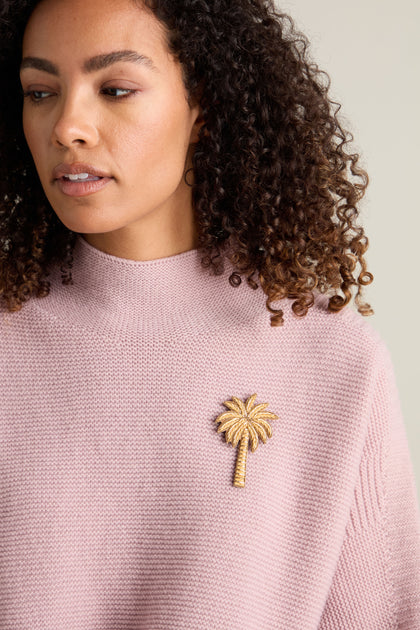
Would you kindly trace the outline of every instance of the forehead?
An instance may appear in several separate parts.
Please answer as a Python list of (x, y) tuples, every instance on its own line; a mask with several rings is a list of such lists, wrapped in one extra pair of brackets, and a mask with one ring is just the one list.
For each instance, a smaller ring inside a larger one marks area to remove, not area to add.
[(104, 50), (133, 49), (140, 49), (142, 53), (164, 62), (169, 58), (164, 25), (148, 10), (134, 0), (42, 0), (35, 8), (27, 24), (24, 35), (22, 49), (22, 56), (31, 56), (65, 58), (69, 55), (82, 59), (99, 54)]

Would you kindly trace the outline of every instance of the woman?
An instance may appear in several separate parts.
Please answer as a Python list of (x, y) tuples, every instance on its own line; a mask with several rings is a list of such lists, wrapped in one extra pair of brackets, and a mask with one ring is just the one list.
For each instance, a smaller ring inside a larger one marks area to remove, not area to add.
[[(317, 67), (307, 61), (305, 36), (295, 33), (292, 20), (264, 0), (211, 1), (129, 0), (43, 0), (39, 2), (2, 2), (1, 221), (1, 359), (0, 630), (187, 629), (275, 630), (419, 628), (420, 624), (420, 519), (411, 464), (391, 358), (384, 341), (363, 317), (374, 311), (360, 300), (362, 287), (373, 280), (363, 259), (369, 242), (356, 220), (369, 178), (345, 147), (348, 137), (340, 125)], [(355, 286), (357, 312), (348, 307)]]

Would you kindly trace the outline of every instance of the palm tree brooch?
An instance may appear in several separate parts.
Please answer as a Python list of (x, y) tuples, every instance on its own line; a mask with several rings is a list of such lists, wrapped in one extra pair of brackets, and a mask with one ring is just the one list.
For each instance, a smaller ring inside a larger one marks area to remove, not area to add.
[(278, 419), (278, 416), (268, 411), (264, 411), (269, 403), (263, 403), (253, 406), (257, 394), (255, 393), (247, 399), (245, 403), (233, 395), (231, 400), (223, 403), (230, 411), (220, 414), (214, 422), (221, 423), (217, 430), (218, 433), (225, 431), (226, 442), (231, 442), (234, 448), (240, 442), (237, 458), (233, 485), (237, 487), (244, 487), (245, 483), (246, 465), (249, 440), (251, 443), (251, 448), (252, 452), (256, 450), (260, 437), (264, 444), (268, 437), (272, 437), (272, 430), (270, 425), (266, 419)]

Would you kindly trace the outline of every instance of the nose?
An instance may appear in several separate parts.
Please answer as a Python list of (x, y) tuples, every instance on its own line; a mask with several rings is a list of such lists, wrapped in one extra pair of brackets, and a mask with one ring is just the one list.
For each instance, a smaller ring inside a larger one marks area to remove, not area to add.
[(70, 147), (76, 144), (81, 144), (89, 147), (94, 146), (99, 142), (99, 135), (97, 125), (95, 119), (95, 112), (92, 108), (92, 104), (89, 105), (86, 100), (84, 102), (80, 95), (72, 95), (74, 96), (63, 101), (62, 106), (59, 112), (52, 131), (52, 140), (54, 145), (58, 147)]

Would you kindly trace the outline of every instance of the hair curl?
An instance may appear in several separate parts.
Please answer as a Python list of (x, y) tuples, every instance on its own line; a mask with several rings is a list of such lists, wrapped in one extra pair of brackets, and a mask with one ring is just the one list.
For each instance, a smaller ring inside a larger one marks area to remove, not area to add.
[[(370, 305), (361, 303), (362, 286), (374, 281), (363, 256), (369, 243), (362, 227), (356, 224), (359, 212), (356, 205), (364, 195), (370, 178), (357, 164), (360, 155), (345, 152), (344, 146), (354, 137), (343, 129), (336, 115), (341, 106), (328, 98), (330, 78), (307, 55), (308, 38), (297, 30), (291, 17), (276, 10), (273, 0), (133, 0), (150, 10), (164, 24), (169, 50), (182, 65), (183, 78), (189, 97), (194, 97), (201, 104), (204, 121), (192, 160), (194, 176), (192, 193), (202, 265), (221, 274), (223, 267), (222, 251), (227, 243), (236, 243), (230, 259), (236, 268), (229, 278), (231, 286), (239, 286), (243, 272), (249, 285), (256, 290), (255, 272), (265, 295), (272, 326), (283, 325), (283, 310), (271, 308), (272, 301), (295, 297), (291, 307), (296, 316), (303, 317), (314, 303), (314, 288), (322, 293), (330, 292), (328, 311), (338, 312), (351, 301), (351, 285), (357, 285), (355, 302), (361, 315), (373, 315)], [(22, 39), (27, 20), (38, 1), (2, 1), (0, 17), (0, 62), (3, 85), (0, 115), (0, 274), (0, 293), (10, 312), (19, 310), (31, 296), (42, 297), (49, 294), (50, 284), (45, 278), (50, 264), (61, 264), (63, 285), (71, 283), (72, 254), (77, 234), (63, 225), (51, 207), (43, 191), (23, 133), (21, 120), (22, 94), (19, 79)], [(353, 274), (358, 262), (362, 269), (356, 279)], [(331, 105), (339, 105), (334, 113)]]

